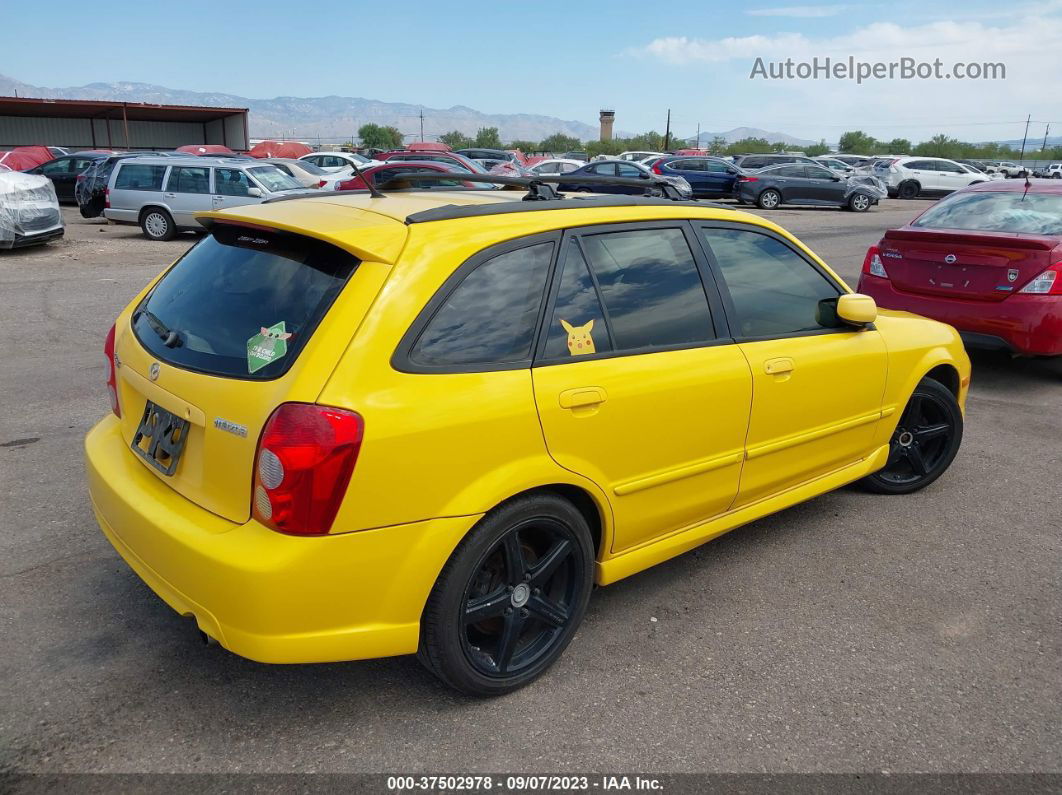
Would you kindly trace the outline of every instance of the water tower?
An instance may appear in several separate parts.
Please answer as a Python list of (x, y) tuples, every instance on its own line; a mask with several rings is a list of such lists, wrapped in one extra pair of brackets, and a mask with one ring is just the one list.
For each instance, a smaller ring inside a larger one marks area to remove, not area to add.
[(602, 109), (599, 116), (600, 124), (600, 141), (611, 141), (613, 137), (613, 127), (615, 116), (615, 111), (611, 109)]

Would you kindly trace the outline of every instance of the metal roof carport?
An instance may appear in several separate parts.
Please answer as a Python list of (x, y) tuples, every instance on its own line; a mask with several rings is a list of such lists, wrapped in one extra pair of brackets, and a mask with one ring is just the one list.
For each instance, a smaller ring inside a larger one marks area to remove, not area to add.
[(0, 148), (27, 145), (48, 145), (79, 149), (171, 149), (188, 144), (221, 144), (235, 150), (248, 150), (247, 108), (163, 105), (115, 101), (0, 97)]

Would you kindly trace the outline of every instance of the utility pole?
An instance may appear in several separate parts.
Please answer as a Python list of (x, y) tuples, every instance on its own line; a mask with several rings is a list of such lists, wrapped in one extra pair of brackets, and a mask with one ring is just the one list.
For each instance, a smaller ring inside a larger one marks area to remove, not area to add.
[(1041, 149), (1041, 152), (1045, 151), (1050, 128), (1049, 122), (1046, 127), (1043, 142)]
[(668, 109), (667, 111), (666, 132), (665, 130), (664, 148), (665, 153), (670, 147), (670, 109)]
[(424, 140), (424, 118), (423, 109), (421, 109), (419, 114), (420, 122), (420, 141), (423, 142)]
[(697, 125), (697, 130), (696, 147), (699, 151), (701, 148), (701, 126), (699, 121)]
[(1027, 117), (1027, 118), (1021, 151), (1020, 155), (1019, 160), (1023, 159), (1025, 150), (1028, 133), (1029, 126), (1031, 119), (1031, 113)]

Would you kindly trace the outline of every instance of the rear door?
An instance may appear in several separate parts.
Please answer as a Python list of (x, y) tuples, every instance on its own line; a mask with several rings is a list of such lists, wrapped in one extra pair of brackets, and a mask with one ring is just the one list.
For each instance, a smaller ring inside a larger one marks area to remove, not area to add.
[(731, 196), (736, 178), (736, 170), (724, 163), (711, 160), (705, 160), (705, 169), (706, 196), (714, 197)]
[(122, 220), (137, 221), (141, 208), (150, 203), (159, 204), (163, 202), (163, 187), (168, 166), (139, 163), (131, 159), (118, 162), (116, 166), (117, 172), (113, 178), (113, 185), (110, 191), (110, 209), (106, 211), (107, 217)]
[(933, 191), (946, 190), (942, 185), (941, 174), (937, 169), (935, 162), (928, 160), (915, 160), (907, 163), (904, 167), (908, 172), (908, 178), (912, 178), (916, 180), (924, 190)]
[[(309, 237), (229, 225), (215, 225), (213, 233), (196, 245), (161, 278), (132, 314), (131, 328), (122, 329), (117, 342), (119, 394), (123, 434), (137, 460), (180, 494), (204, 508), (236, 523), (249, 517), (253, 459), (260, 430), (275, 407), (284, 401), (314, 402), (361, 318), (349, 308), (358, 304), (360, 290), (376, 291), (375, 268), (362, 266), (354, 255)], [(151, 452), (152, 427), (167, 429), (168, 445)], [(344, 314), (344, 323), (322, 324), (322, 318), (330, 311)]]
[(881, 335), (874, 329), (856, 330), (836, 322), (835, 307), (842, 290), (827, 273), (782, 238), (760, 228), (722, 223), (700, 225), (700, 232), (721, 285), (731, 329), (751, 367), (754, 396), (745, 448), (746, 458), (736, 505), (745, 505), (822, 476), (867, 457), (873, 451), (873, 438), (880, 416), (887, 369), (887, 354)]
[(613, 506), (616, 530), (613, 552), (630, 548), (728, 510), (737, 492), (753, 384), (745, 357), (719, 324), (723, 314), (713, 284), (705, 282), (703, 263), (695, 259), (691, 228), (683, 221), (589, 227), (566, 234), (532, 374), (540, 419), (549, 452), (561, 466), (588, 477), (605, 490)]
[(210, 167), (173, 166), (170, 170), (164, 192), (164, 197), (177, 226), (197, 228), (199, 225), (193, 213), (209, 210), (212, 205), (210, 187)]

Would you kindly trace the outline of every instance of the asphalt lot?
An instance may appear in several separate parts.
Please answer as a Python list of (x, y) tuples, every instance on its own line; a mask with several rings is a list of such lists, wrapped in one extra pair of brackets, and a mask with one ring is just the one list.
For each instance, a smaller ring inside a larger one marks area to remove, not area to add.
[[(651, 772), (750, 771), (1062, 771), (1062, 555), (1059, 474), (1062, 455), (1062, 363), (976, 354), (965, 441), (952, 470), (928, 489), (908, 497), (883, 497), (847, 488), (750, 525), (688, 554), (594, 594), (583, 628), (560, 661), (538, 684), (493, 702), (468, 700), (443, 688), (411, 658), (315, 666), (265, 666), (199, 643), (196, 634), (131, 572), (96, 529), (82, 472), (81, 438), (108, 407), (103, 381), (102, 340), (117, 312), (144, 283), (195, 239), (148, 243), (136, 228), (87, 223), (67, 207), (67, 237), (44, 248), (0, 254), (0, 407), (0, 770), (46, 771)], [(854, 284), (867, 246), (925, 206), (925, 202), (888, 201), (863, 216), (822, 208), (770, 212)]]

